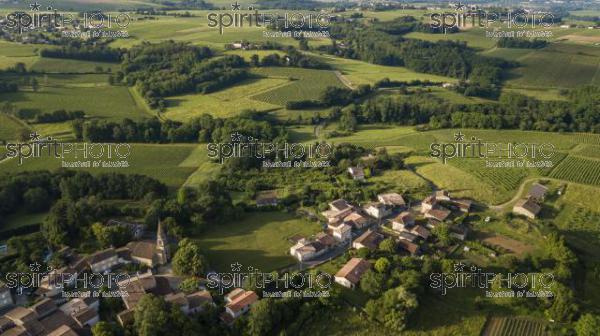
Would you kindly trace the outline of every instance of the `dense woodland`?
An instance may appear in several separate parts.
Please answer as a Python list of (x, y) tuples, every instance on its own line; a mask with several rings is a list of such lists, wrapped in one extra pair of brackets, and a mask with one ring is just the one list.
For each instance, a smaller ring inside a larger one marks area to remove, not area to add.
[(155, 118), (137, 122), (127, 119), (119, 123), (96, 120), (89, 122), (78, 121), (74, 123), (74, 130), (78, 139), (93, 142), (101, 141), (116, 142), (144, 142), (151, 143), (174, 142), (231, 142), (231, 134), (237, 133), (263, 140), (285, 139), (288, 135), (283, 127), (270, 122), (266, 114), (252, 111), (245, 111), (239, 117), (229, 118), (215, 118), (206, 114), (185, 123), (170, 121), (162, 122)]
[[(286, 53), (283, 57), (275, 53), (259, 59), (256, 55), (248, 64), (241, 56), (231, 55), (212, 59), (214, 52), (206, 47), (198, 47), (183, 43), (170, 41), (157, 44), (145, 43), (130, 49), (124, 57), (121, 70), (112, 81), (118, 82), (123, 81), (131, 86), (135, 85), (152, 108), (165, 109), (164, 97), (188, 93), (198, 93), (205, 94), (214, 92), (239, 82), (251, 76), (248, 71), (248, 66), (287, 66), (322, 69), (330, 68), (327, 64), (305, 55), (292, 48), (283, 48)], [(272, 45), (277, 49), (281, 48), (276, 45)]]
[(332, 37), (342, 42), (336, 42), (330, 46), (322, 47), (321, 50), (338, 56), (362, 60), (370, 63), (393, 66), (404, 66), (414, 71), (452, 77), (465, 81), (464, 85), (477, 87), (470, 93), (492, 98), (496, 96), (505, 71), (516, 64), (499, 59), (481, 56), (463, 42), (444, 41), (434, 42), (403, 38), (402, 34), (416, 30), (419, 26), (412, 17), (402, 17), (391, 22), (366, 26), (356, 23), (335, 24), (330, 28)]
[(540, 49), (545, 47), (548, 43), (546, 40), (536, 39), (531, 40), (527, 39), (504, 38), (500, 38), (497, 43), (497, 46), (501, 48), (510, 48), (533, 49)]
[(125, 49), (117, 49), (109, 47), (100, 42), (83, 42), (77, 39), (73, 39), (69, 40), (66, 40), (61, 47), (53, 48), (48, 48), (40, 50), (40, 56), (52, 58), (63, 58), (89, 61), (110, 62), (120, 62), (123, 54), (125, 53)]
[(567, 94), (569, 101), (541, 101), (531, 97), (512, 93), (502, 95), (497, 103), (476, 104), (468, 105), (452, 104), (425, 94), (420, 94), (404, 97), (379, 96), (368, 100), (361, 104), (354, 104), (340, 111), (334, 111), (332, 118), (342, 121), (342, 129), (349, 130), (354, 129), (357, 123), (396, 123), (413, 125), (428, 124), (430, 128), (454, 128), (513, 129), (561, 132), (567, 131), (600, 133), (600, 112), (596, 97), (600, 96), (600, 88), (595, 86), (589, 86), (571, 90)]

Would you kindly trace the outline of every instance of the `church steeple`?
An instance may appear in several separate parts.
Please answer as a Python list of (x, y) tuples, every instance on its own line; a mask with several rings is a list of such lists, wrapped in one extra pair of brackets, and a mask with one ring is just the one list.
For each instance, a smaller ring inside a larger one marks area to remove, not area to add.
[(158, 259), (158, 264), (165, 264), (168, 262), (169, 258), (168, 239), (162, 227), (161, 221), (159, 220), (157, 229), (156, 252)]

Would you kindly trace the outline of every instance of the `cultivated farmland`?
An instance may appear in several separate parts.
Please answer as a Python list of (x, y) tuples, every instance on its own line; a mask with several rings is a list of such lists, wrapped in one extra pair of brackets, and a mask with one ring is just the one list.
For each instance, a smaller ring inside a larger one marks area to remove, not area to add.
[[(171, 187), (180, 187), (186, 180), (197, 168), (188, 166), (183, 167), (179, 165), (182, 162), (189, 156), (196, 147), (196, 145), (157, 145), (133, 144), (131, 147), (131, 153), (128, 160), (129, 164), (129, 168), (75, 168), (75, 170), (80, 170), (87, 171), (93, 174), (99, 174), (112, 172), (130, 174), (140, 174), (149, 176), (159, 180)], [(0, 162), (0, 173), (41, 170), (54, 170), (60, 168), (62, 160), (52, 157), (45, 156), (38, 158), (32, 158), (25, 160), (23, 164), (19, 165), (16, 159), (10, 159)], [(89, 159), (69, 157), (64, 161), (86, 161)]]
[(181, 121), (188, 120), (206, 113), (210, 114), (217, 117), (230, 117), (238, 114), (245, 109), (254, 109), (259, 111), (272, 110), (281, 107), (267, 102), (252, 99), (252, 96), (259, 94), (287, 84), (289, 80), (281, 78), (261, 78), (259, 79), (249, 79), (231, 87), (209, 94), (190, 94), (170, 97), (166, 99), (168, 108), (163, 115), (170, 119)]
[(40, 86), (39, 90), (35, 92), (30, 90), (7, 94), (0, 94), (0, 100), (13, 103), (17, 108), (33, 110), (44, 112), (50, 112), (61, 109), (70, 111), (81, 110), (85, 112), (87, 116), (103, 119), (118, 120), (125, 118), (136, 120), (153, 116), (142, 107), (137, 105), (128, 88), (123, 86), (111, 86), (107, 84), (108, 76), (95, 74), (91, 75), (48, 74), (36, 76)]
[(485, 336), (541, 336), (546, 335), (544, 323), (536, 320), (521, 318), (497, 317), (491, 317), (486, 324), (486, 328), (482, 334)]
[(508, 81), (508, 86), (513, 87), (541, 87), (568, 88), (588, 84), (596, 84), (600, 83), (600, 77), (596, 75), (600, 64), (600, 60), (598, 48), (583, 46), (579, 46), (575, 48), (567, 44), (553, 43), (544, 49), (532, 51), (519, 59), (523, 66), (513, 71), (514, 79)]
[(563, 160), (562, 163), (555, 168), (550, 175), (550, 177), (578, 183), (600, 186), (600, 160), (588, 159), (573, 156), (569, 156)]
[(41, 57), (32, 65), (31, 70), (38, 72), (53, 73), (83, 73), (114, 72), (119, 69), (119, 65), (114, 63), (98, 62), (85, 61), (68, 59), (49, 58)]
[(330, 86), (344, 87), (333, 71), (297, 68), (277, 67), (271, 67), (267, 68), (260, 68), (253, 70), (254, 74), (272, 79), (273, 78), (290, 80), (290, 83), (262, 93), (252, 96), (252, 99), (275, 105), (285, 106), (287, 102), (292, 101), (315, 99), (319, 99), (320, 96), (325, 89)]
[(16, 118), (7, 115), (3, 113), (0, 113), (0, 140), (12, 140), (17, 139), (18, 135), (21, 130), (26, 127), (14, 119)]

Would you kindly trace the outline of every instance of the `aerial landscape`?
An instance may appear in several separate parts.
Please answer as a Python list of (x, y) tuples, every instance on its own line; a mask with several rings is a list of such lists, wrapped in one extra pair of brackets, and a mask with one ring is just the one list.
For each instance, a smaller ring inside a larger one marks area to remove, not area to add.
[(590, 0), (472, 1), (468, 2), (376, 0), (256, 0), (252, 2), (213, 0), (69, 0), (41, 1), (0, 0), (0, 336), (324, 335), (557, 335), (600, 336), (600, 3)]

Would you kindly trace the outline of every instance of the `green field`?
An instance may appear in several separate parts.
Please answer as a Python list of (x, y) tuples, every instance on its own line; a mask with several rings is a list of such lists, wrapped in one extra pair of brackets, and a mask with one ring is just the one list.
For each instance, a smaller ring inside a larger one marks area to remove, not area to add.
[(13, 140), (17, 139), (20, 131), (26, 127), (15, 119), (15, 118), (0, 112), (0, 140)]
[(39, 134), (44, 137), (50, 136), (54, 139), (61, 140), (73, 140), (75, 136), (73, 132), (72, 121), (66, 121), (64, 122), (54, 123), (32, 124), (31, 127)]
[(201, 236), (198, 241), (209, 260), (210, 265), (218, 271), (230, 271), (230, 265), (237, 262), (243, 265), (243, 269), (251, 267), (266, 273), (295, 263), (295, 259), (289, 255), (289, 249), (292, 244), (287, 239), (297, 234), (304, 235), (311, 235), (319, 232), (320, 226), (316, 223), (296, 218), (292, 215), (278, 212), (259, 212), (246, 214), (244, 218), (228, 223), (216, 225)]
[(482, 335), (487, 336), (542, 336), (546, 335), (544, 322), (537, 320), (509, 317), (492, 317), (487, 321), (486, 328), (482, 334)]
[(392, 80), (400, 81), (423, 80), (429, 80), (435, 82), (453, 83), (457, 81), (456, 79), (447, 77), (415, 72), (404, 67), (378, 65), (356, 60), (348, 59), (326, 55), (322, 55), (310, 54), (329, 64), (337, 70), (341, 71), (344, 77), (348, 79), (352, 86), (356, 86), (362, 84), (372, 84), (386, 77)]
[(40, 57), (31, 67), (31, 71), (51, 73), (87, 73), (110, 72), (114, 72), (119, 69), (119, 65), (114, 63), (98, 62), (85, 61), (68, 59), (48, 58)]
[[(154, 20), (140, 20), (133, 22), (127, 29), (131, 38), (122, 39), (117, 39), (111, 43), (111, 46), (128, 48), (143, 41), (156, 42), (167, 40), (185, 41), (200, 45), (205, 45), (220, 50), (224, 50), (227, 43), (237, 42), (243, 40), (257, 42), (271, 40), (272, 39), (263, 35), (264, 27), (249, 27), (245, 26), (236, 28), (232, 27), (225, 29), (223, 34), (220, 34), (218, 28), (214, 28), (208, 27), (207, 15), (209, 11), (188, 11), (197, 16), (187, 18), (168, 16), (156, 16)], [(297, 46), (298, 42), (292, 38), (278, 38), (276, 42), (286, 45), (292, 45)], [(311, 44), (317, 42), (317, 40), (312, 40)], [(320, 43), (330, 43), (324, 40)], [(212, 12), (219, 13), (219, 11), (211, 11)]]
[(447, 164), (445, 165), (438, 161), (427, 157), (419, 156), (412, 156), (407, 159), (406, 163), (413, 167), (418, 174), (433, 182), (437, 187), (448, 190), (454, 197), (469, 197), (479, 201), (495, 204), (499, 203), (512, 197), (512, 193), (507, 191), (502, 191), (486, 183), (482, 180), (463, 170)]
[(28, 68), (38, 60), (37, 51), (38, 47), (34, 45), (28, 44), (24, 44), (9, 42), (0, 39), (0, 70), (15, 66), (18, 63), (24, 63)]
[(485, 56), (501, 58), (507, 60), (511, 61), (515, 61), (521, 59), (534, 51), (532, 49), (506, 48), (501, 48), (495, 47), (488, 50), (483, 53)]
[(237, 115), (244, 109), (255, 109), (259, 111), (272, 110), (281, 107), (270, 103), (252, 99), (253, 96), (287, 84), (289, 80), (281, 78), (261, 78), (257, 79), (249, 79), (229, 88), (210, 94), (192, 94), (170, 97), (166, 99), (168, 108), (163, 115), (170, 119), (182, 121), (188, 120), (206, 113), (210, 114), (217, 117), (229, 117)]
[(28, 226), (32, 226), (41, 224), (44, 220), (47, 214), (45, 213), (27, 213), (22, 211), (17, 213), (7, 216), (5, 220), (0, 223), (0, 232)]
[(109, 86), (107, 82), (107, 75), (84, 75), (50, 74), (37, 76), (40, 87), (36, 93), (31, 90), (8, 94), (0, 94), (0, 100), (11, 102), (21, 109), (29, 109), (44, 112), (50, 112), (61, 109), (70, 110), (83, 110), (88, 117), (121, 121), (124, 117), (136, 120), (153, 116), (143, 108), (139, 106), (127, 87), (121, 86)]
[(292, 101), (318, 99), (323, 91), (330, 86), (344, 87), (333, 71), (297, 68), (279, 67), (269, 67), (267, 68), (258, 68), (253, 70), (253, 73), (271, 79), (277, 79), (292, 80), (289, 84), (283, 85), (268, 91), (251, 96), (251, 99), (274, 105), (284, 106), (287, 102)]
[(189, 176), (184, 185), (191, 187), (198, 187), (202, 183), (216, 176), (220, 169), (220, 164), (209, 160), (206, 146), (201, 144), (202, 145), (197, 146), (187, 158), (179, 164), (179, 167), (192, 168), (197, 170)]
[[(171, 187), (180, 187), (186, 180), (196, 169), (194, 166), (180, 166), (193, 152), (197, 145), (157, 145), (133, 144), (131, 147), (131, 154), (128, 160), (129, 164), (129, 168), (71, 168), (76, 170), (79, 169), (96, 174), (114, 172), (128, 174), (140, 174), (149, 176), (159, 180)], [(46, 156), (39, 158), (31, 158), (24, 161), (23, 165), (19, 166), (16, 159), (11, 159), (0, 162), (0, 173), (9, 172), (29, 171), (40, 170), (53, 170), (61, 167), (61, 160), (51, 157)], [(78, 161), (69, 156), (65, 161)], [(79, 161), (86, 161), (80, 157)]]
[(474, 28), (457, 33), (449, 34), (434, 34), (418, 32), (412, 32), (405, 35), (406, 38), (410, 38), (424, 40), (433, 42), (442, 40), (447, 41), (465, 41), (469, 47), (485, 50), (494, 47), (496, 43), (495, 39), (487, 38), (483, 29)]
[(532, 51), (524, 55), (517, 60), (523, 65), (511, 72), (513, 78), (507, 82), (507, 86), (511, 88), (526, 88), (533, 87), (556, 88), (569, 88), (581, 85), (590, 84), (600, 84), (600, 48), (580, 45), (576, 47), (568, 44), (558, 43), (553, 43), (544, 49)]
[(600, 146), (596, 145), (589, 145), (583, 144), (579, 146), (573, 151), (573, 154), (588, 157), (595, 158), (599, 158), (600, 160)]
[[(486, 168), (484, 159), (450, 159), (446, 165), (429, 157), (431, 143), (455, 143), (454, 135), (460, 131), (456, 129), (448, 129), (423, 132), (417, 132), (413, 127), (393, 127), (377, 125), (359, 127), (358, 131), (349, 136), (326, 139), (321, 136), (323, 140), (336, 144), (347, 142), (367, 148), (385, 147), (391, 150), (399, 147), (403, 153), (413, 152), (406, 161), (421, 177), (431, 181), (439, 187), (448, 189), (458, 196), (472, 198), (486, 203), (497, 204), (511, 199), (517, 190), (526, 179), (546, 176), (581, 183), (592, 183), (596, 178), (600, 165), (592, 160), (595, 146), (581, 147), (580, 143), (597, 144), (600, 139), (599, 135), (578, 133), (570, 134), (559, 134), (544, 132), (505, 130), (500, 131), (467, 129), (460, 130), (467, 139), (474, 137), (484, 142), (506, 144), (507, 142), (532, 144), (549, 143), (555, 147), (554, 155), (548, 161), (552, 161), (552, 167), (540, 168)], [(295, 128), (291, 134), (297, 139), (301, 139), (305, 142), (311, 142), (315, 140), (313, 127)], [(398, 183), (403, 185), (405, 178), (409, 189), (419, 184), (409, 176), (398, 176)], [(394, 178), (374, 177), (373, 182), (383, 181), (392, 182)], [(324, 135), (330, 128), (335, 129), (335, 124), (320, 131)], [(572, 151), (576, 156), (566, 156)], [(579, 160), (572, 164), (571, 160)]]
[(562, 163), (555, 168), (550, 175), (551, 177), (563, 180), (589, 185), (600, 186), (600, 160), (588, 159), (573, 156), (569, 156), (561, 162)]

